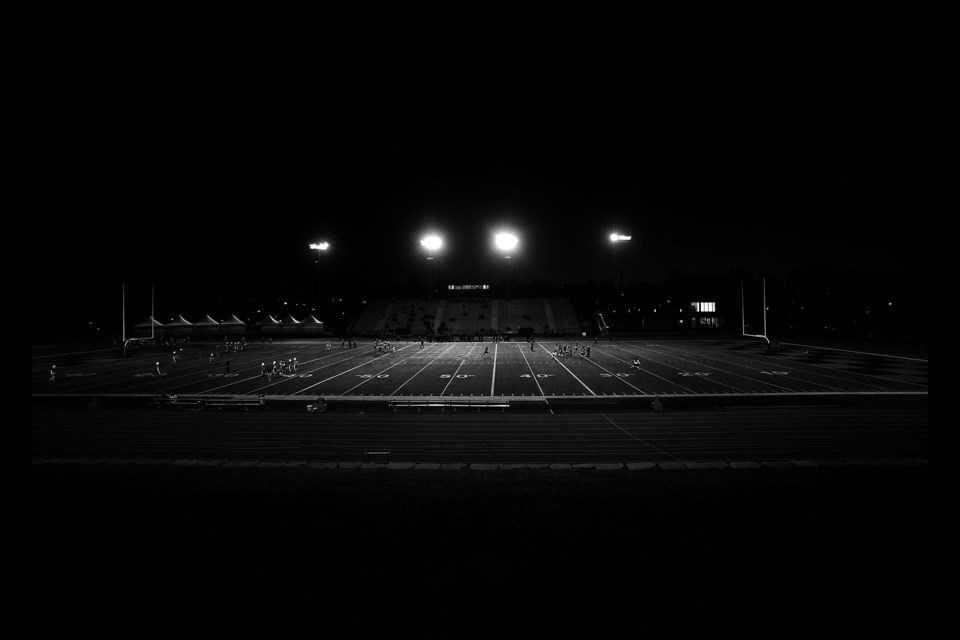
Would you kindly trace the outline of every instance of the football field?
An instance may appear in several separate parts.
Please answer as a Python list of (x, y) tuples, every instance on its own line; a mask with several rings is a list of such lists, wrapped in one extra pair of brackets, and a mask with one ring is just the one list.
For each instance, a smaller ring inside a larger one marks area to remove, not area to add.
[[(353, 348), (320, 341), (257, 343), (232, 353), (214, 351), (214, 345), (190, 345), (174, 364), (170, 353), (155, 351), (120, 356), (117, 349), (33, 357), (33, 395), (148, 395), (166, 394), (282, 398), (355, 398), (450, 402), (460, 400), (515, 401), (573, 399), (716, 396), (867, 394), (927, 394), (927, 361), (872, 353), (787, 346), (768, 351), (766, 343), (746, 340), (715, 341), (637, 340), (591, 342), (398, 342), (379, 352), (370, 341)], [(272, 376), (262, 370), (285, 360), (290, 366)], [(55, 380), (50, 380), (50, 365), (57, 364)]]

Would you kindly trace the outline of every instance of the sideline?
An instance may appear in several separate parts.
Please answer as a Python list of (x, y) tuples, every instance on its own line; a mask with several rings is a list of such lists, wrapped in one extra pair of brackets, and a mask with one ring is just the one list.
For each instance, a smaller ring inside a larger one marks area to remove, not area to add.
[(778, 344), (801, 347), (812, 349), (819, 349), (864, 355), (888, 358), (893, 358), (928, 363), (928, 359), (916, 358), (886, 354), (859, 351), (814, 345), (810, 345), (777, 341)]

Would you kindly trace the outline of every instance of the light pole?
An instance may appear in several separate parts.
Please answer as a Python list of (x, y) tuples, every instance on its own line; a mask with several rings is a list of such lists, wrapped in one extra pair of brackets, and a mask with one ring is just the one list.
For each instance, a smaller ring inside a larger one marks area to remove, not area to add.
[(322, 270), (321, 257), (329, 248), (329, 243), (325, 241), (322, 241), (317, 243), (311, 243), (308, 247), (312, 250), (318, 250), (318, 256), (317, 260), (318, 268), (318, 305), (317, 312), (321, 314), (321, 309), (323, 297), (322, 290)]
[[(504, 254), (504, 261), (511, 261), (511, 256), (519, 241), (515, 235), (509, 232), (498, 232), (494, 238), (496, 247)], [(512, 270), (510, 266), (513, 262), (507, 262), (508, 266), (507, 289), (507, 297), (510, 298), (510, 290)]]
[[(428, 263), (434, 260), (434, 255), (442, 249), (443, 243), (442, 238), (435, 234), (429, 234), (420, 240), (420, 243), (427, 252), (427, 259)], [(433, 274), (433, 270), (428, 266), (428, 286), (431, 290), (435, 284)]]
[(623, 294), (623, 269), (622, 250), (618, 248), (620, 244), (631, 241), (632, 236), (618, 233), (611, 233), (609, 238), (614, 249), (615, 255), (619, 257), (619, 269), (620, 289), (621, 297)]

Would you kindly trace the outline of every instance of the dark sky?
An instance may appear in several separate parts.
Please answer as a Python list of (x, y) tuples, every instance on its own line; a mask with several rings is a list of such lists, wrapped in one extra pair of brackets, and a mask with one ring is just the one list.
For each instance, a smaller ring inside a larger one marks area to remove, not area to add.
[(926, 279), (930, 169), (936, 144), (933, 125), (924, 117), (924, 84), (908, 73), (845, 67), (730, 74), (721, 69), (654, 84), (637, 75), (550, 72), (503, 75), (482, 69), (456, 75), (384, 68), (374, 75), (356, 67), (309, 77), (249, 74), (206, 67), (170, 73), (160, 64), (129, 78), (101, 73), (65, 88), (72, 106), (52, 111), (50, 124), (59, 139), (48, 149), (57, 174), (41, 196), (57, 215), (53, 243), (42, 250), (51, 267), (40, 279), (78, 299), (126, 281), (233, 291), (254, 282), (260, 289), (316, 282), (317, 265), (307, 243), (323, 237), (333, 244), (322, 268), (341, 283), (406, 282), (426, 269), (418, 239), (429, 228), (442, 232), (448, 247), (438, 266), (449, 279), (489, 283), (504, 265), (491, 249), (492, 233), (501, 224), (520, 234), (521, 246), (512, 265), (516, 279), (578, 282), (615, 277), (616, 263), (607, 235), (615, 229), (634, 236), (624, 254), (624, 280), (658, 282), (677, 270), (713, 272), (736, 269), (776, 275), (818, 264)]

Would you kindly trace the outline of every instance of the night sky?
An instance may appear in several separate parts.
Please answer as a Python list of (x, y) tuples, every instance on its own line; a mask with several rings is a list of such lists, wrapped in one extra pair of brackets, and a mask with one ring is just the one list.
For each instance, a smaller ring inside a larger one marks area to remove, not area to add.
[[(315, 291), (319, 265), (307, 244), (323, 238), (333, 245), (320, 268), (342, 287), (364, 290), (372, 283), (410, 283), (437, 266), (446, 279), (473, 283), (494, 282), (505, 266), (492, 247), (492, 233), (503, 225), (522, 238), (511, 268), (518, 281), (579, 282), (616, 278), (617, 262), (607, 235), (614, 230), (634, 236), (623, 254), (624, 281), (660, 282), (676, 271), (713, 273), (736, 270), (773, 276), (818, 265), (926, 280), (929, 190), (935, 127), (924, 115), (925, 85), (906, 70), (848, 64), (813, 68), (715, 69), (656, 82), (637, 74), (519, 70), (509, 76), (475, 67), (458, 73), (350, 66), (308, 78), (202, 68), (179, 74), (156, 64), (130, 77), (100, 72), (63, 88), (72, 104), (50, 115), (57, 144), (47, 149), (57, 174), (41, 195), (44, 206), (57, 211), (51, 242), (35, 240), (47, 266), (35, 281), (34, 300), (42, 313), (60, 313), (118, 298), (121, 282), (161, 288), (168, 303), (179, 294), (231, 299), (249, 292)], [(427, 265), (417, 240), (429, 229), (442, 233), (448, 247), (435, 265)]]

